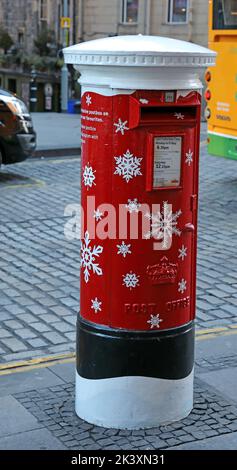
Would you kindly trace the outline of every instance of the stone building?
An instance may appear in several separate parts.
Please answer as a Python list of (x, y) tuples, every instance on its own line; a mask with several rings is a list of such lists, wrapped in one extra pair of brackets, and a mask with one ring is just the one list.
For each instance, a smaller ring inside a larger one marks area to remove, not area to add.
[[(62, 40), (62, 32), (60, 23), (60, 19), (63, 14), (63, 0), (0, 0), (0, 25), (6, 29), (13, 39), (15, 44), (21, 46), (28, 53), (32, 53), (34, 46), (34, 41), (43, 26), (47, 25), (47, 27), (55, 32), (55, 38), (59, 44)], [(78, 21), (77, 20), (78, 16), (77, 12), (79, 6), (80, 0), (68, 0), (69, 16), (71, 17), (72, 25), (70, 32), (69, 42), (70, 44), (77, 41), (76, 33)]]
[[(0, 0), (0, 27), (8, 31), (18, 52), (28, 59), (31, 58), (35, 50), (34, 42), (42, 28), (46, 26), (55, 32), (55, 41), (60, 44), (62, 37), (62, 31), (60, 25), (60, 18), (62, 14), (62, 0)], [(10, 54), (11, 58), (10, 64), (1, 65), (2, 61), (0, 61), (0, 86), (5, 88), (22, 96), (26, 103), (29, 104), (29, 85), (31, 78), (31, 72), (17, 62), (15, 54)], [(53, 97), (53, 110), (59, 110), (60, 106), (60, 72), (37, 71), (38, 101), (38, 110), (42, 112), (45, 108), (45, 85), (49, 83), (53, 85), (54, 92)], [(74, 23), (76, 25), (76, 16), (71, 9), (70, 14), (75, 18)], [(72, 0), (69, 6), (77, 4)], [(72, 43), (75, 38), (71, 37), (70, 40)], [(55, 55), (57, 52), (57, 48), (55, 48)]]
[[(69, 44), (111, 35), (132, 34), (147, 34), (168, 36), (207, 45), (208, 29), (208, 0), (68, 0), (68, 10), (71, 21), (71, 28), (69, 34)], [(28, 53), (32, 52), (34, 45), (34, 40), (44, 24), (55, 31), (56, 40), (62, 43), (62, 30), (60, 24), (60, 18), (63, 14), (63, 0), (0, 0), (0, 25), (4, 26), (17, 44), (21, 44)]]
[(35, 35), (37, 31), (37, 12), (34, 7), (34, 1), (28, 0), (0, 0), (0, 26), (7, 30), (16, 45), (23, 46), (26, 52), (30, 52), (33, 46), (33, 42)]
[(207, 46), (208, 42), (208, 0), (98, 0), (81, 0), (81, 15), (78, 27), (78, 33), (79, 39), (87, 40), (110, 35), (133, 34), (146, 34), (167, 36), (194, 42)]

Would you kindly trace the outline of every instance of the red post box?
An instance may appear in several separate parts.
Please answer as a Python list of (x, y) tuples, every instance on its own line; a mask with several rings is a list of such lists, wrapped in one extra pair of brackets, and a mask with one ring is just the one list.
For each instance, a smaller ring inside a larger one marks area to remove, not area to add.
[(81, 298), (78, 322), (76, 398), (76, 410), (79, 416), (92, 423), (105, 426), (131, 429), (150, 427), (178, 420), (188, 415), (193, 405), (194, 322), (195, 311), (198, 171), (200, 129), (201, 83), (199, 79), (200, 70), (214, 64), (215, 53), (199, 46), (171, 39), (138, 35), (95, 40), (65, 49), (65, 60), (81, 72), (82, 96), (82, 205), (84, 213), (84, 225), (81, 246)]

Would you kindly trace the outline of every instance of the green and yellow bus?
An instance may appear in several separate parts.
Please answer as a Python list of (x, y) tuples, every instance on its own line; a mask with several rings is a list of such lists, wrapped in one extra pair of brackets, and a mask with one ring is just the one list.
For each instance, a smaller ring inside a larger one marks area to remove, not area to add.
[(237, 0), (209, 0), (209, 48), (217, 52), (217, 61), (216, 66), (209, 69), (206, 74), (206, 78), (207, 88), (205, 94), (207, 105), (205, 112), (208, 123), (208, 152), (212, 154), (233, 159), (237, 159)]

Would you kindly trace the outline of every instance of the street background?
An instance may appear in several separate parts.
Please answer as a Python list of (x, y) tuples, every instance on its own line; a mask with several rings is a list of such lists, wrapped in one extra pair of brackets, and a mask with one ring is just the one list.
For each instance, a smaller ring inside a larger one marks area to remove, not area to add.
[(51, 113), (33, 113), (32, 115), (34, 127), (37, 131), (37, 144), (36, 155), (40, 157), (46, 155), (50, 152), (57, 150), (56, 155), (68, 153), (71, 155), (75, 153), (78, 157), (80, 149), (81, 129), (80, 130), (81, 115), (77, 114)]
[(236, 340), (237, 328), (237, 266), (236, 239), (237, 225), (236, 162), (206, 155), (206, 126), (202, 123), (200, 169), (200, 192), (198, 257), (195, 407), (190, 416), (178, 423), (144, 431), (129, 431), (109, 430), (88, 424), (77, 418), (74, 412), (74, 362), (76, 317), (79, 306), (79, 240), (67, 241), (64, 236), (64, 226), (67, 219), (64, 215), (64, 209), (69, 204), (79, 202), (80, 184), (80, 151), (76, 156), (79, 141), (79, 115), (47, 115), (38, 113), (33, 116), (38, 133), (38, 151), (47, 156), (47, 149), (43, 146), (47, 136), (49, 150), (74, 149), (73, 156), (48, 158), (35, 157), (14, 166), (2, 167), (0, 171), (1, 202), (0, 303), (1, 314), (0, 325), (0, 396), (0, 449), (150, 449), (180, 448), (189, 449), (237, 449), (237, 344)]

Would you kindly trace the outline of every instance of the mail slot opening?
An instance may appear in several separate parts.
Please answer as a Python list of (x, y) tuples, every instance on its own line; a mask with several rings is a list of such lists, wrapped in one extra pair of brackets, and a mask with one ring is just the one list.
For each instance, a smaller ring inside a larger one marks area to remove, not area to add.
[(193, 107), (160, 107), (140, 107), (140, 123), (154, 122), (154, 125), (157, 121), (169, 121), (171, 120), (175, 122), (181, 122), (185, 120), (195, 120), (197, 115), (197, 108)]

